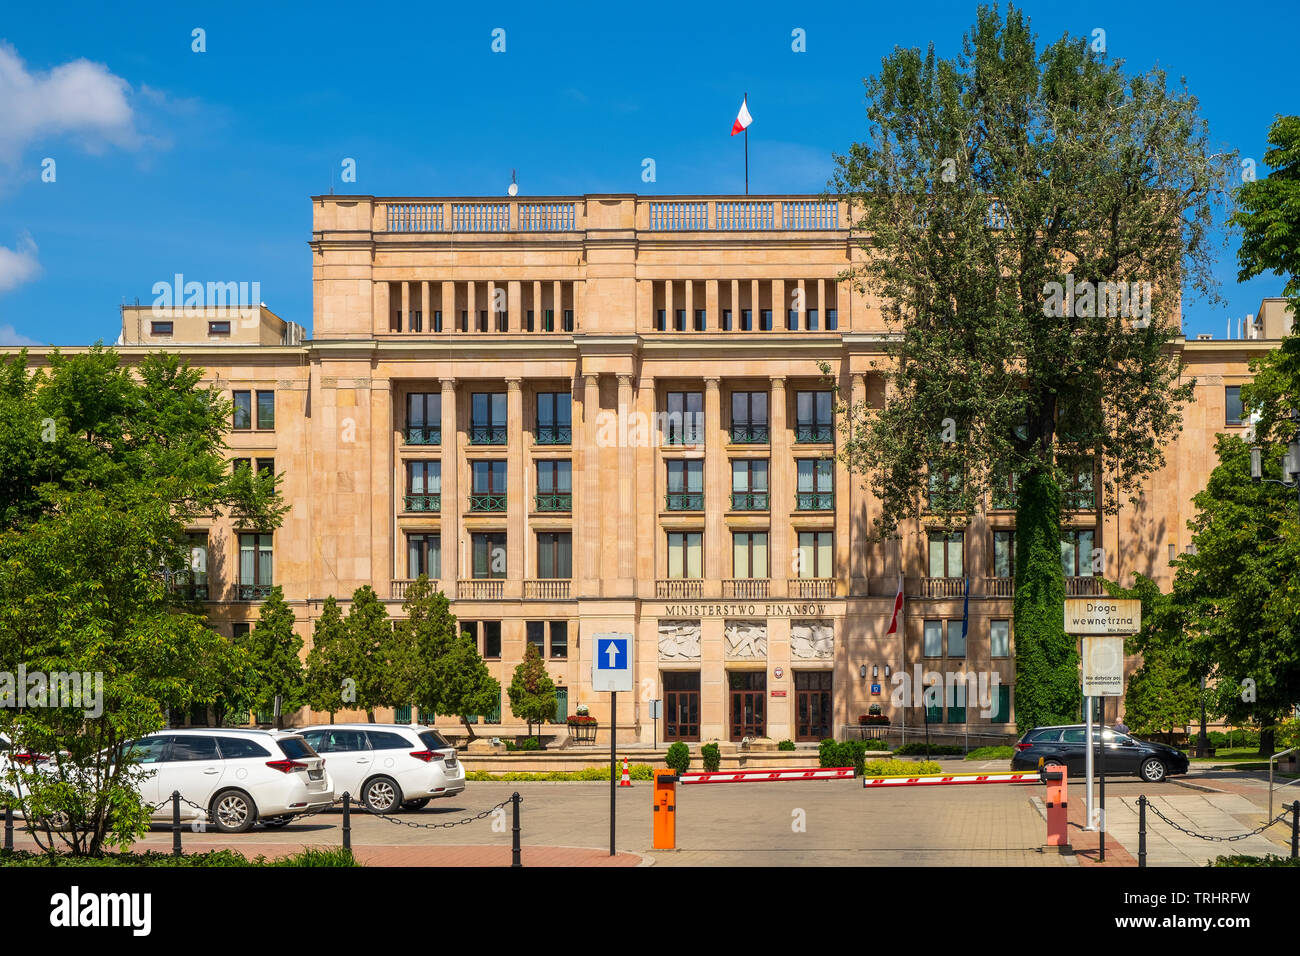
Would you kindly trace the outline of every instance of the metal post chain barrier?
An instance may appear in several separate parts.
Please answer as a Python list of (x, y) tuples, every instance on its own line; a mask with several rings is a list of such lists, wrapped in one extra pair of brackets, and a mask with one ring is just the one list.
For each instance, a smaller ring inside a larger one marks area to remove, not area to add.
[(13, 818), (14, 812), (12, 807), (6, 807), (5, 811), (4, 830), (4, 848), (7, 852), (13, 850), (13, 833), (14, 829)]
[(1146, 868), (1146, 813), (1147, 799), (1144, 795), (1140, 795), (1138, 800), (1139, 808), (1138, 862), (1139, 868)]
[(1300, 798), (1292, 804), (1292, 815), (1291, 858), (1295, 859), (1300, 857)]
[(345, 792), (342, 797), (343, 817), (343, 848), (351, 854), (351, 823), (350, 818), (351, 814), (350, 807), (351, 800), (349, 792)]
[[(521, 798), (519, 792), (514, 792), (511, 799), (513, 810), (512, 853), (512, 867), (521, 867), (520, 850), (520, 808)], [(1300, 808), (1300, 802), (1296, 805)]]
[(479, 813), (474, 816), (447, 823), (416, 823), (398, 819), (394, 816), (375, 812), (361, 803), (360, 807), (364, 812), (395, 825), (416, 829), (448, 829), (480, 820), (503, 808), (514, 801), (515, 797), (511, 797), (504, 801)]
[(172, 852), (173, 856), (182, 856), (182, 843), (180, 817), (180, 804), (181, 796), (179, 791), (173, 791), (171, 800), (172, 804), (172, 815), (173, 843)]
[(1292, 811), (1289, 807), (1285, 809), (1270, 821), (1251, 831), (1245, 833), (1228, 836), (1211, 835), (1201, 834), (1180, 825), (1166, 817), (1153, 802), (1146, 801), (1146, 805), (1162, 820), (1177, 830), (1195, 838), (1215, 842), (1235, 842), (1258, 834), (1286, 818)]

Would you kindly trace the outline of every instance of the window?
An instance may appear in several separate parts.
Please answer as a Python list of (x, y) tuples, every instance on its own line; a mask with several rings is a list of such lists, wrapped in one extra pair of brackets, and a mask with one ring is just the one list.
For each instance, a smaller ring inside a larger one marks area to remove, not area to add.
[(507, 397), (505, 393), (472, 393), (471, 398), (471, 417), (470, 444), (505, 444), (507, 439)]
[(471, 483), (470, 512), (501, 512), (506, 510), (506, 478), (507, 462), (503, 460), (477, 460), (471, 462)]
[(808, 309), (806, 326), (807, 330), (819, 330), (819, 313), (817, 309)]
[(703, 441), (703, 392), (668, 392), (666, 396), (667, 404), (661, 427), (664, 443), (671, 445), (693, 445)]
[(799, 578), (829, 578), (833, 576), (832, 557), (832, 531), (819, 531), (817, 532), (798, 532), (798, 546)]
[(1061, 556), (1063, 572), (1066, 577), (1081, 577), (1092, 576), (1092, 556), (1095, 534), (1094, 529), (1072, 529), (1062, 532), (1061, 545)]
[(545, 621), (526, 621), (526, 642), (536, 647), (540, 657), (545, 658), (546, 654), (545, 639)]
[(661, 332), (666, 331), (666, 312), (662, 309), (656, 310), (655, 330)]
[(272, 756), (269, 751), (254, 741), (246, 738), (236, 737), (217, 737), (222, 759), (236, 759), (263, 758)]
[(992, 506), (994, 510), (1015, 510), (1018, 502), (1018, 476), (1014, 471), (994, 476), (992, 484)]
[(247, 390), (233, 391), (233, 430), (248, 430), (252, 428), (252, 392)]
[(468, 333), (469, 329), (468, 320), (468, 310), (462, 310), (460, 314), (460, 331), (463, 333)]
[(393, 720), (394, 724), (410, 724), (412, 721), (412, 708), (410, 704), (398, 705), (394, 706), (394, 713)]
[(441, 393), (412, 393), (407, 395), (405, 443), (415, 445), (439, 445), (441, 434)]
[(167, 759), (171, 761), (191, 761), (220, 760), (221, 756), (215, 737), (185, 734), (177, 734), (172, 739), (171, 747)]
[(799, 331), (799, 314), (798, 310), (790, 309), (787, 314), (787, 331)]
[(765, 511), (769, 509), (768, 486), (768, 459), (736, 459), (731, 461), (732, 469), (732, 484), (731, 509), (739, 511)]
[(668, 578), (702, 578), (702, 532), (669, 532), (667, 536), (668, 540)]
[(571, 462), (567, 459), (536, 461), (537, 480), (536, 511), (569, 512), (572, 508)]
[(1225, 425), (1241, 425), (1243, 420), (1243, 409), (1240, 386), (1226, 386), (1225, 391)]
[(738, 444), (751, 443), (766, 444), (769, 440), (768, 397), (767, 392), (733, 392), (731, 398), (731, 441)]
[(732, 331), (732, 310), (727, 309), (722, 310), (721, 325), (721, 329), (724, 331)]
[(760, 311), (761, 330), (766, 331), (772, 331), (773, 327), (773, 313), (771, 309), (765, 309)]
[[(501, 621), (483, 621), (482, 625), (483, 633), (483, 658), (499, 659), (501, 655)], [(489, 722), (496, 722), (500, 720), (499, 702), (495, 718)]]
[(151, 321), (151, 334), (155, 336), (172, 336), (174, 325), (172, 321)]
[(1094, 459), (1088, 457), (1069, 459), (1065, 462), (1068, 476), (1068, 483), (1063, 496), (1063, 507), (1068, 510), (1096, 510), (1096, 498), (1094, 490)]
[(961, 620), (948, 620), (947, 625), (947, 653), (948, 657), (962, 658), (966, 656), (966, 639), (963, 633), (965, 623)]
[(700, 309), (694, 310), (694, 331), (705, 331), (706, 327), (706, 310)]
[(961, 504), (962, 476), (960, 471), (950, 471), (942, 467), (938, 462), (930, 461), (927, 467), (927, 510), (957, 510)]
[(925, 620), (923, 631), (923, 656), (929, 658), (942, 657), (942, 646), (943, 622), (936, 620)]
[(990, 657), (995, 658), (1006, 658), (1010, 656), (1010, 620), (991, 620), (990, 625)]
[(796, 395), (796, 443), (818, 443), (831, 441), (832, 407), (832, 393), (828, 391), (798, 391)]
[(768, 558), (768, 532), (737, 532), (733, 534), (733, 578), (765, 578), (769, 577)]
[(424, 574), (433, 582), (441, 577), (440, 558), (440, 534), (414, 533), (407, 535), (408, 577), (413, 580)]
[(833, 484), (833, 461), (829, 459), (797, 459), (797, 483), (796, 510), (804, 511), (815, 510), (833, 510), (834, 505)]
[(1011, 686), (1004, 684), (1000, 684), (997, 688), (997, 697), (990, 720), (993, 723), (1008, 723), (1011, 719)]
[(503, 531), (492, 533), (475, 533), (471, 535), (471, 549), (472, 577), (478, 579), (497, 579), (506, 577), (506, 535)]
[(257, 391), (256, 395), (257, 409), (257, 429), (262, 430), (271, 430), (275, 428), (275, 391)]
[(958, 578), (963, 577), (964, 532), (944, 533), (931, 533), (928, 538), (928, 576), (932, 578)]
[(231, 331), (231, 323), (228, 321), (208, 321), (208, 334), (214, 336), (218, 335), (223, 336), (229, 335)]
[(542, 321), (542, 327), (541, 331), (552, 332), (555, 330), (554, 321), (555, 309), (547, 309), (543, 310)]
[(826, 329), (829, 331), (834, 331), (838, 329), (838, 318), (837, 309), (826, 309)]
[(550, 643), (550, 658), (555, 659), (567, 659), (567, 621), (549, 621)]
[(251, 629), (251, 624), (247, 622), (237, 622), (232, 624), (232, 640), (236, 642), (247, 637)]
[(550, 393), (538, 393), (537, 400), (537, 426), (534, 440), (539, 444), (570, 444), (572, 437), (571, 412), (571, 396), (568, 392)]
[(953, 688), (953, 698), (949, 703), (947, 721), (954, 723), (966, 723), (966, 707), (967, 685), (963, 682), (957, 682)]
[(485, 333), (489, 331), (488, 318), (488, 310), (478, 310), (477, 315), (476, 331)]
[(367, 734), (371, 749), (376, 751), (387, 750), (409, 749), (411, 745), (403, 735), (396, 733), (372, 730), (368, 730)]
[(698, 671), (682, 672), (668, 671), (661, 674), (664, 697), (664, 741), (695, 741), (700, 739), (700, 675)]
[(208, 532), (189, 533), (185, 554), (187, 560), (184, 568), (176, 573), (173, 579), (173, 585), (176, 590), (190, 600), (207, 600), (209, 595), (207, 570), (208, 566)]
[(272, 584), (272, 534), (239, 534), (239, 595), (241, 600), (251, 600), (264, 599), (270, 595)]
[(993, 532), (993, 573), (996, 578), (1014, 578), (1015, 570), (1015, 532), (1011, 530), (998, 530)]
[(571, 532), (537, 532), (537, 574), (540, 579), (568, 579), (572, 577), (572, 561)]
[(562, 330), (566, 332), (573, 332), (575, 324), (574, 321), (574, 310), (570, 309), (563, 310)]
[(407, 492), (404, 501), (404, 509), (409, 512), (439, 512), (441, 493), (441, 460), (436, 460), (406, 461)]
[(699, 459), (679, 459), (667, 461), (667, 495), (666, 508), (670, 511), (696, 511), (703, 510), (703, 461)]
[(752, 319), (753, 311), (750, 309), (741, 310), (741, 331), (752, 331)]
[(131, 742), (124, 749), (124, 756), (127, 761), (137, 764), (154, 764), (165, 760), (171, 743), (175, 738), (171, 735), (149, 737)]
[(462, 636), (466, 638), (474, 644), (477, 649), (478, 645), (478, 637), (479, 631), (478, 622), (461, 620), (459, 623), (459, 630)]

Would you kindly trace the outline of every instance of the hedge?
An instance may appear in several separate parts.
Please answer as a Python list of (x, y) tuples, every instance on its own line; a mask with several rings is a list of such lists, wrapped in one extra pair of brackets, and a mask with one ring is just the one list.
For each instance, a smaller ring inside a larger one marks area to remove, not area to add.
[(893, 753), (897, 756), (919, 755), (932, 756), (957, 756), (965, 754), (964, 747), (951, 745), (927, 744), (923, 742), (914, 742), (906, 744), (894, 749)]
[[(587, 767), (578, 771), (525, 772), (515, 771), (496, 774), (486, 771), (467, 771), (466, 780), (484, 782), (526, 782), (555, 781), (559, 782), (606, 781), (610, 780), (610, 771), (608, 766)], [(653, 780), (653, 767), (649, 763), (629, 764), (629, 776), (631, 780), (646, 781)], [(619, 763), (615, 777), (621, 778), (622, 767)]]
[(25, 851), (0, 851), (0, 867), (49, 867), (70, 868), (93, 867), (206, 867), (229, 868), (265, 867), (360, 867), (349, 851), (338, 848), (307, 848), (284, 858), (270, 859), (260, 855), (251, 860), (232, 850), (218, 850), (174, 856), (168, 851), (149, 851), (141, 853), (107, 853), (100, 856), (74, 856), (66, 854)]
[(889, 759), (878, 759), (864, 765), (863, 775), (874, 777), (903, 776), (913, 776), (935, 774), (941, 773), (942, 769), (937, 762), (927, 760), (918, 762)]
[(887, 744), (882, 740), (858, 740), (838, 741), (828, 738), (819, 743), (819, 766), (825, 768), (852, 766), (856, 775), (861, 775), (866, 752), (887, 750)]

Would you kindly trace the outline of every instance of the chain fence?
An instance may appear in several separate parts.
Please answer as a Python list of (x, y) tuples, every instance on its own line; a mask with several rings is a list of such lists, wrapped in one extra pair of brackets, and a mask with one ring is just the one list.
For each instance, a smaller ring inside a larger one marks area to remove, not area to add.
[(1193, 838), (1209, 842), (1233, 843), (1257, 835), (1279, 823), (1285, 821), (1289, 816), (1291, 823), (1291, 836), (1290, 857), (1295, 858), (1300, 855), (1300, 800), (1289, 806), (1284, 806), (1282, 812), (1253, 830), (1238, 834), (1227, 835), (1199, 833), (1172, 820), (1144, 795), (1138, 797), (1139, 812), (1138, 861), (1139, 867), (1146, 867), (1146, 845), (1147, 827), (1146, 812), (1148, 808), (1161, 820), (1177, 831)]

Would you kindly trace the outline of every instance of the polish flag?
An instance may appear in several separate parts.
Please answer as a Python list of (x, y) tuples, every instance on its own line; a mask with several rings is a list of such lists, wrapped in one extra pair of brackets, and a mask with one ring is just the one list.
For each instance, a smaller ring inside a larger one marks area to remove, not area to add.
[(747, 96), (742, 102), (738, 115), (733, 124), (731, 135), (733, 136), (747, 129), (752, 122), (752, 118), (747, 108)]
[(894, 602), (893, 613), (887, 634), (893, 634), (897, 633), (899, 616), (902, 610), (904, 597), (903, 590), (903, 579), (900, 575), (898, 589)]

